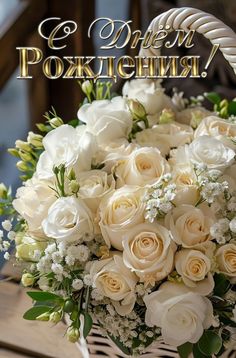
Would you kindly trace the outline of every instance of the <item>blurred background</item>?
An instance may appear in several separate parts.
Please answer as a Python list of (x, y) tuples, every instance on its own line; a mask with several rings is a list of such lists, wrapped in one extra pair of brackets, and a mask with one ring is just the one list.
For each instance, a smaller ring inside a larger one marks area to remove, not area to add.
[[(50, 52), (46, 45), (46, 41), (38, 35), (38, 25), (43, 19), (54, 16), (66, 20), (70, 19), (77, 22), (79, 30), (66, 39), (67, 47), (57, 53), (59, 57), (66, 55), (115, 55), (120, 56), (124, 54), (137, 55), (138, 49), (134, 51), (129, 49), (106, 51), (99, 50), (100, 43), (98, 36), (88, 41), (87, 34), (88, 26), (96, 17), (109, 17), (113, 19), (132, 20), (132, 30), (139, 29), (146, 30), (151, 20), (156, 16), (172, 7), (185, 6), (192, 6), (211, 13), (221, 19), (236, 31), (236, 0), (230, 0), (134, 0), (67, 0), (67, 2), (60, 0), (0, 0), (0, 47), (1, 51), (0, 62), (0, 121), (1, 125), (0, 136), (0, 181), (12, 186), (14, 191), (19, 184), (17, 171), (15, 167), (15, 160), (5, 151), (9, 147), (13, 147), (17, 138), (25, 139), (27, 131), (35, 128), (35, 123), (43, 121), (43, 114), (53, 106), (61, 117), (66, 121), (75, 118), (81, 98), (81, 92), (76, 80), (48, 80), (42, 74), (41, 65), (32, 66), (33, 80), (17, 80), (19, 60), (16, 46), (35, 46), (43, 50), (45, 57), (49, 56)], [(169, 93), (175, 85), (186, 92), (188, 96), (214, 90), (221, 93), (226, 97), (234, 97), (236, 77), (221, 54), (217, 54), (210, 68), (207, 80), (189, 80), (175, 79), (167, 80), (164, 85)], [(197, 44), (194, 48), (195, 53), (207, 58), (210, 50), (210, 44), (200, 35)], [(115, 86), (117, 91), (121, 88), (122, 83), (118, 82)], [(0, 256), (0, 267), (4, 261)]]

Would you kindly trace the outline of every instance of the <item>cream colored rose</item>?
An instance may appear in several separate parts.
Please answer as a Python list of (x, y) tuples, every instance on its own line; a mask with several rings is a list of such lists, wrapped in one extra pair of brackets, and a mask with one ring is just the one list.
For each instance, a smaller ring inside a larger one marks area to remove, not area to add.
[(232, 278), (236, 279), (236, 244), (234, 243), (230, 243), (225, 245), (224, 245), (219, 248), (216, 253), (216, 258), (219, 270), (219, 271)]
[(109, 143), (120, 138), (127, 138), (132, 128), (132, 118), (125, 100), (121, 97), (115, 97), (111, 100), (96, 100), (89, 104), (85, 104), (79, 109), (78, 114), (79, 119), (86, 124), (86, 130), (94, 135), (99, 145), (105, 143)]
[(56, 196), (54, 191), (49, 187), (53, 185), (51, 182), (43, 180), (39, 180), (34, 177), (33, 178), (25, 182), (25, 185), (17, 189), (16, 198), (13, 202), (13, 206), (18, 213), (27, 221), (28, 227), (29, 232), (35, 235), (43, 235), (42, 225), (42, 221), (47, 217), (49, 207), (56, 201)]
[(161, 155), (158, 149), (149, 147), (145, 147), (134, 150), (128, 158), (122, 160), (116, 165), (115, 170), (115, 174), (117, 178), (117, 187), (119, 188), (126, 184), (129, 185), (136, 185), (143, 186), (148, 184), (152, 184), (159, 181), (163, 174), (169, 171), (169, 166), (167, 162)]
[(125, 265), (139, 277), (140, 281), (154, 286), (156, 281), (159, 281), (168, 276), (168, 274), (173, 270), (174, 254), (176, 250), (176, 246), (172, 240), (169, 231), (164, 227), (158, 224), (144, 223), (136, 226), (128, 231), (123, 240), (123, 258)]
[(200, 199), (200, 195), (197, 184), (196, 185), (197, 181), (196, 175), (192, 168), (188, 165), (183, 165), (179, 164), (179, 165), (174, 166), (172, 170), (172, 178), (173, 178), (171, 182), (175, 184), (176, 185), (176, 189), (175, 191), (176, 195), (173, 201), (173, 203), (177, 206), (179, 206), (183, 204), (195, 205), (198, 201)]
[(100, 223), (99, 223), (103, 237), (106, 242), (108, 246), (112, 246), (117, 249), (123, 251), (122, 242), (122, 237), (132, 228), (138, 224), (145, 222), (144, 216), (145, 204), (143, 200), (145, 194), (145, 190), (139, 187), (135, 186), (130, 186), (126, 185), (119, 189), (114, 191), (102, 200), (99, 207), (100, 219)]
[(130, 81), (126, 81), (123, 90), (123, 96), (140, 102), (144, 107), (148, 115), (155, 115), (160, 112), (165, 108), (174, 108), (173, 104), (171, 100), (168, 96), (164, 94), (164, 90), (161, 86), (159, 81), (154, 81), (150, 79), (135, 79)]
[(127, 158), (134, 150), (138, 148), (137, 144), (131, 143), (124, 139), (120, 139), (107, 144), (109, 145), (104, 145), (99, 147), (100, 149), (98, 153), (97, 159), (99, 164), (101, 163), (105, 165), (104, 166), (103, 170), (109, 173), (111, 173), (113, 166), (120, 160)]
[(91, 268), (91, 275), (93, 278), (93, 285), (99, 290), (102, 295), (111, 299), (114, 306), (118, 314), (123, 316), (130, 313), (133, 309), (136, 300), (135, 289), (136, 284), (138, 280), (137, 276), (128, 269), (124, 264), (121, 256), (114, 254), (113, 258), (94, 262)]
[(190, 125), (191, 121), (196, 120), (199, 122), (205, 118), (206, 117), (211, 115), (213, 113), (207, 110), (203, 107), (198, 106), (198, 107), (191, 108), (187, 108), (179, 112), (177, 112), (177, 121), (184, 124)]
[(144, 300), (147, 310), (146, 309), (145, 321), (148, 327), (157, 326), (161, 328), (161, 332), (165, 343), (176, 347), (188, 342), (193, 343), (197, 343), (205, 330), (211, 326), (213, 321), (213, 310), (211, 301), (197, 293), (189, 292), (188, 288), (181, 284), (167, 282), (162, 284), (157, 291), (145, 296)]
[(173, 236), (174, 241), (179, 245), (181, 245), (186, 248), (192, 248), (200, 246), (204, 246), (205, 243), (212, 239), (210, 235), (210, 228), (214, 222), (214, 216), (210, 209), (207, 205), (202, 205), (198, 207), (199, 208), (189, 205), (182, 205), (175, 208), (165, 216), (165, 225), (171, 232)]
[(148, 128), (138, 132), (137, 131), (134, 142), (135, 143), (142, 147), (151, 147), (156, 148), (160, 151), (162, 156), (164, 157), (169, 154), (170, 148), (169, 143), (165, 141), (166, 140), (162, 137), (151, 128)]
[(161, 152), (164, 156), (168, 154), (171, 148), (186, 144), (186, 143), (190, 143), (193, 137), (193, 129), (189, 126), (182, 124), (172, 121), (174, 122), (163, 124), (158, 124), (150, 128), (144, 130), (136, 134), (136, 141), (139, 145), (144, 146), (148, 146), (157, 147)]
[(84, 201), (90, 209), (91, 211), (95, 213), (104, 195), (108, 194), (111, 190), (115, 188), (115, 182), (113, 176), (109, 175), (105, 172), (101, 170), (92, 170), (87, 172), (81, 172), (77, 178), (79, 186), (79, 190), (78, 194)]
[(235, 153), (233, 150), (227, 147), (220, 141), (213, 137), (204, 135), (197, 138), (188, 146), (188, 154), (189, 158), (193, 163), (198, 164), (203, 164), (207, 165), (208, 169), (224, 169), (228, 166), (234, 161)]
[(93, 221), (93, 217), (91, 212), (82, 199), (76, 198), (71, 196), (69, 197), (61, 197), (57, 199), (53, 205), (49, 208), (48, 212), (48, 216), (44, 219), (42, 223), (42, 227), (44, 232), (47, 237), (53, 238), (59, 241), (78, 241), (86, 234), (92, 234), (94, 230)]
[(205, 118), (204, 118), (201, 123), (196, 130), (194, 134), (195, 138), (204, 135), (212, 136), (224, 143), (227, 146), (234, 150), (236, 149), (236, 145), (232, 140), (232, 139), (236, 140), (236, 124), (220, 118), (215, 116), (209, 116)]
[[(192, 288), (195, 288), (195, 291), (197, 291), (199, 282), (201, 282), (200, 290), (202, 288), (205, 283), (206, 289), (203, 295), (207, 295), (211, 293), (214, 287), (214, 281), (211, 272), (210, 274), (211, 266), (211, 262), (209, 258), (202, 252), (198, 250), (186, 249), (182, 249), (176, 253), (175, 260), (175, 264), (176, 270), (181, 277), (185, 285)], [(210, 279), (206, 276), (211, 276)]]

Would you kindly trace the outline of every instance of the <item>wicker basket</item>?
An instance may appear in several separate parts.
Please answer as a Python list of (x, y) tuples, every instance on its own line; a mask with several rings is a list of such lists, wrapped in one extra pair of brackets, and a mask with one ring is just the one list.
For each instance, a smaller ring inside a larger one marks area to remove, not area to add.
[[(209, 14), (193, 8), (175, 8), (177, 9), (172, 9), (160, 15), (153, 20), (148, 28), (154, 32), (154, 33), (161, 28), (164, 28), (171, 32), (177, 29), (182, 29), (186, 31), (193, 30), (201, 34), (208, 39), (213, 44), (219, 45), (219, 49), (236, 74), (236, 34), (227, 26), (222, 22), (213, 16)], [(87, 340), (81, 339), (77, 344), (78, 349), (82, 358), (100, 358), (104, 357), (117, 358), (127, 358), (130, 357), (121, 352), (117, 346), (108, 338), (103, 338), (99, 332), (99, 327), (95, 325), (94, 326)], [(175, 348), (169, 346), (158, 340), (154, 345), (150, 346), (142, 356), (142, 358), (180, 358)], [(149, 49), (140, 49), (140, 56), (159, 56), (159, 49), (147, 48)], [(236, 348), (234, 343), (222, 356), (222, 358), (236, 358)]]
[[(87, 342), (83, 339), (78, 342), (77, 345), (78, 349), (81, 353), (81, 357), (86, 358), (103, 358), (107, 357), (114, 358), (131, 358), (120, 351), (118, 347), (108, 338), (102, 337), (99, 330), (99, 326), (94, 325), (92, 330), (88, 338), (87, 337)], [(162, 341), (156, 342), (155, 346), (148, 348), (146, 352), (142, 356), (142, 358), (180, 358), (175, 348), (165, 345)]]

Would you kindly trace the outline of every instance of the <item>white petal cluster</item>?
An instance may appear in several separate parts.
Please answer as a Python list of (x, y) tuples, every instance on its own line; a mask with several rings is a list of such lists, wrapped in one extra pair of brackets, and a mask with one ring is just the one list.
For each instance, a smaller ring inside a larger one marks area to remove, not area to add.
[[(214, 328), (214, 332), (222, 332), (225, 325), (236, 319), (235, 299), (236, 267), (236, 165), (235, 161), (236, 123), (221, 118), (202, 107), (202, 97), (187, 101), (181, 93), (175, 93), (172, 99), (166, 95), (159, 81), (143, 80), (126, 81), (122, 95), (107, 100), (107, 91), (104, 99), (91, 101), (94, 95), (93, 84), (88, 81), (81, 87), (89, 101), (78, 109), (78, 118), (84, 124), (76, 126), (53, 121), (54, 127), (41, 140), (39, 155), (34, 175), (20, 187), (13, 202), (12, 212), (17, 212), (15, 220), (4, 220), (0, 234), (0, 249), (8, 260), (11, 242), (15, 241), (17, 261), (24, 262), (25, 273), (41, 290), (57, 294), (67, 301), (72, 301), (71, 320), (79, 312), (78, 317), (87, 313), (100, 325), (102, 333), (113, 337), (136, 355), (142, 354), (146, 346), (161, 339), (166, 343), (177, 347), (188, 342), (196, 345), (205, 330)], [(221, 310), (227, 299), (227, 312)], [(221, 286), (217, 280), (225, 280)]]

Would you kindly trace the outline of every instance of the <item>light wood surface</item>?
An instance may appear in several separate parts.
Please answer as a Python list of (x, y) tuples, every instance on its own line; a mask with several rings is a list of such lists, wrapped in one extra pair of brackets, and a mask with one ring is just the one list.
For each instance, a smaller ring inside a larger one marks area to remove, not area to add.
[(48, 322), (25, 321), (22, 317), (25, 311), (31, 307), (31, 300), (26, 294), (26, 289), (12, 282), (0, 282), (0, 358), (20, 358), (25, 357), (34, 358), (38, 357), (45, 358), (81, 358), (75, 345), (68, 342), (64, 336), (66, 326), (61, 323), (53, 327)]

